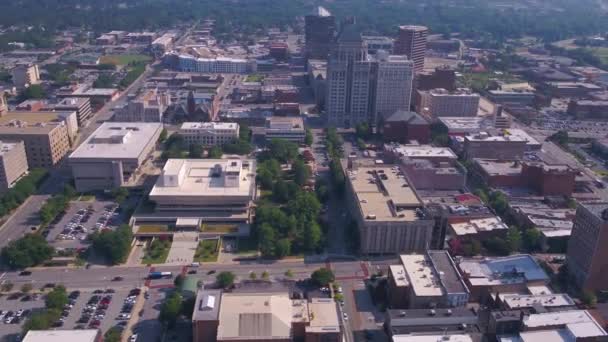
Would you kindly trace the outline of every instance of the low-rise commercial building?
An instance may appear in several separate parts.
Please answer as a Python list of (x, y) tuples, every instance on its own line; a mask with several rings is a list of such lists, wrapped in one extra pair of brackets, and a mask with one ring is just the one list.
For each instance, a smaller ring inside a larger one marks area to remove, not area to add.
[(163, 114), (170, 103), (169, 95), (157, 89), (152, 89), (147, 91), (139, 97), (130, 101), (121, 108), (116, 108), (113, 118), (113, 121), (122, 122), (163, 122)]
[(404, 145), (395, 143), (393, 144), (384, 144), (384, 152), (389, 160), (396, 162), (404, 158), (415, 160), (425, 160), (435, 162), (455, 162), (458, 158), (454, 152), (450, 148), (444, 147), (439, 147), (428, 145)]
[(180, 128), (179, 133), (187, 144), (196, 144), (204, 146), (220, 146), (234, 141), (239, 138), (239, 126), (237, 123), (219, 122), (184, 122)]
[(426, 217), (423, 204), (418, 197), (414, 189), (397, 166), (388, 165), (366, 166), (354, 166), (347, 171), (347, 193), (351, 213), (357, 222), (360, 238), (360, 252), (367, 254), (380, 254), (412, 252), (423, 252), (430, 245), (434, 221)]
[(532, 91), (503, 90), (502, 90), (489, 90), (488, 92), (490, 100), (495, 103), (506, 105), (531, 106), (535, 100), (535, 93)]
[(24, 342), (103, 342), (103, 335), (98, 329), (87, 329), (85, 330), (32, 330), (28, 331), (21, 341)]
[(481, 158), (504, 160), (510, 160), (521, 159), (526, 151), (528, 142), (525, 138), (503, 134), (491, 135), (487, 132), (481, 132), (474, 135), (470, 135), (463, 137), (457, 137), (457, 142), (462, 141), (461, 149), (466, 159)]
[(389, 268), (388, 291), (390, 308), (405, 308), (414, 309), (444, 307), (462, 307), (467, 304), (469, 297), (469, 292), (448, 252), (444, 250), (429, 250), (424, 254), (400, 255), (400, 265), (393, 265)]
[(76, 86), (70, 86), (61, 88), (56, 95), (59, 98), (85, 98), (89, 99), (91, 106), (98, 108), (104, 105), (105, 103), (113, 101), (118, 98), (120, 94), (119, 90), (114, 88), (93, 88), (89, 85), (85, 84), (81, 84)]
[(463, 136), (473, 134), (490, 129), (494, 128), (494, 122), (491, 118), (478, 116), (472, 117), (441, 117), (437, 119), (448, 129), (448, 135), (453, 136)]
[(451, 92), (445, 89), (434, 89), (426, 91), (418, 91), (417, 112), (431, 118), (437, 118), (446, 116), (453, 117), (472, 117), (477, 115), (480, 98), (479, 94), (474, 93), (469, 89), (459, 88)]
[(0, 141), (0, 193), (4, 193), (14, 186), (18, 180), (28, 173), (28, 167), (27, 158), (25, 148), (23, 141)]
[(80, 191), (106, 190), (121, 187), (136, 180), (140, 174), (140, 166), (149, 158), (155, 147), (163, 127), (161, 123), (127, 123), (105, 122), (96, 130), (70, 155), (69, 160), (73, 175), (76, 189)]
[(460, 245), (473, 241), (477, 241), (479, 243), (491, 238), (498, 237), (505, 238), (509, 228), (499, 217), (492, 217), (490, 218), (474, 219), (462, 222), (456, 222), (449, 224), (448, 233), (447, 233), (450, 245), (456, 243)]
[(151, 45), (151, 50), (154, 55), (158, 57), (162, 55), (170, 50), (176, 36), (175, 34), (171, 33), (165, 33), (160, 37), (156, 38)]
[(272, 116), (267, 119), (264, 131), (265, 138), (268, 142), (273, 139), (283, 139), (298, 143), (304, 142), (306, 133), (302, 117), (284, 117)]
[(577, 82), (547, 82), (546, 85), (552, 96), (556, 97), (577, 98), (581, 98), (586, 97), (589, 93), (603, 90), (603, 88), (597, 85), (591, 83)]
[(452, 162), (441, 162), (419, 159), (401, 158), (401, 168), (416, 189), (421, 190), (457, 190), (464, 189), (466, 179), (467, 171), (461, 164), (456, 161)]
[(523, 335), (524, 341), (603, 341), (608, 340), (608, 335), (601, 325), (597, 322), (590, 312), (586, 310), (572, 310), (568, 311), (558, 311), (532, 314), (524, 316), (522, 320), (522, 331), (520, 337)]
[(451, 342), (474, 342), (479, 340), (473, 337), (469, 334), (456, 333), (458, 334), (440, 334), (420, 335), (416, 334), (406, 335), (393, 335), (392, 342), (436, 342), (440, 341)]
[(399, 309), (395, 310), (390, 309), (386, 311), (385, 320), (385, 327), (389, 336), (407, 335), (422, 336), (437, 334), (445, 335), (448, 334), (461, 334), (466, 333), (479, 335), (481, 333), (480, 328), (479, 318), (477, 314), (474, 310), (460, 307), (457, 308), (417, 309), (403, 310)]
[(330, 298), (314, 298), (309, 301), (305, 299), (291, 299), (287, 292), (254, 293), (224, 292), (220, 290), (205, 290), (200, 290), (196, 298), (192, 320), (194, 342), (247, 341), (278, 341), (285, 342), (297, 340), (308, 342), (337, 342), (342, 341), (342, 333), (340, 327), (340, 320), (335, 302)]
[(568, 104), (567, 110), (568, 114), (572, 115), (579, 119), (586, 118), (606, 118), (608, 115), (608, 101), (600, 100), (571, 100)]
[(491, 294), (498, 292), (503, 293), (515, 293), (527, 291), (528, 286), (539, 285), (547, 285), (550, 280), (542, 268), (531, 255), (523, 254), (504, 257), (462, 259), (457, 265), (471, 294), (471, 299), (484, 302)]
[(214, 159), (169, 159), (155, 185), (149, 195), (149, 199), (157, 204), (155, 210), (158, 215), (174, 221), (182, 217), (189, 217), (200, 220), (199, 225), (203, 222), (223, 222), (250, 223), (252, 204), (256, 197), (256, 187), (255, 183), (256, 169), (256, 160)]
[(430, 123), (423, 117), (415, 112), (399, 110), (385, 118), (382, 122), (382, 136), (385, 142), (391, 142), (406, 143), (411, 141), (415, 141), (422, 144), (429, 144), (431, 134), (430, 127)]
[(77, 131), (77, 121), (75, 112), (8, 112), (0, 117), (0, 140), (20, 140), (24, 142), (27, 158), (27, 162), (30, 168), (51, 168), (64, 158), (70, 148)]
[(572, 309), (576, 308), (576, 304), (572, 298), (568, 295), (563, 293), (527, 294), (510, 293), (498, 293), (496, 296), (496, 303), (501, 309), (506, 310), (529, 309), (536, 307), (542, 307), (547, 310), (555, 311), (559, 310)]

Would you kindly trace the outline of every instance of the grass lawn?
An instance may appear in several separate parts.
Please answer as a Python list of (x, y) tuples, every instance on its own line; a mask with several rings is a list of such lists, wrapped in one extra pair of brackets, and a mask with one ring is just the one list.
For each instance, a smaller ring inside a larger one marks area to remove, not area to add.
[(252, 75), (248, 75), (245, 81), (246, 82), (259, 82), (263, 81), (265, 77), (263, 75), (257, 74), (250, 74)]
[(204, 240), (200, 241), (194, 256), (194, 262), (213, 262), (217, 261), (218, 257), (219, 249), (219, 240), (214, 239), (212, 240)]
[(142, 264), (159, 264), (165, 262), (170, 250), (171, 242), (167, 240), (163, 241), (156, 239), (149, 245), (145, 252), (145, 254), (142, 260)]
[(246, 254), (253, 254), (258, 252), (258, 246), (257, 242), (254, 238), (250, 237), (246, 238), (239, 238), (237, 244), (237, 254), (241, 255)]
[(138, 231), (136, 232), (141, 233), (150, 233), (165, 232), (169, 230), (167, 225), (140, 225)]
[(128, 54), (124, 55), (106, 55), (101, 57), (100, 62), (102, 64), (111, 64), (119, 66), (122, 65), (126, 65), (132, 62), (147, 62), (151, 60), (150, 56), (135, 54)]
[(201, 227), (201, 231), (205, 232), (222, 233), (234, 233), (238, 231), (238, 227), (236, 225), (226, 224), (203, 224)]

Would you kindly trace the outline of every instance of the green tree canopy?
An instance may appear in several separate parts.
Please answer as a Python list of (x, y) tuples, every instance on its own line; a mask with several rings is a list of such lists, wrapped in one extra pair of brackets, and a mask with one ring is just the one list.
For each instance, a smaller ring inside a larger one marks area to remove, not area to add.
[(45, 300), (45, 304), (48, 309), (63, 310), (63, 308), (68, 302), (68, 295), (66, 289), (63, 285), (58, 285), (53, 288), (47, 295)]
[(311, 274), (311, 278), (317, 285), (321, 286), (325, 286), (329, 285), (329, 283), (333, 282), (335, 279), (334, 273), (329, 269), (325, 268), (320, 268), (316, 270)]
[(224, 271), (225, 272), (220, 272), (216, 277), (216, 281), (219, 287), (224, 288), (224, 289), (232, 287), (234, 283), (236, 277), (235, 276), (232, 272)]
[(133, 234), (130, 226), (126, 225), (122, 225), (117, 229), (112, 231), (110, 230), (105, 230), (91, 235), (92, 247), (96, 253), (103, 256), (111, 263), (115, 265), (125, 261), (130, 251)]
[(159, 320), (165, 324), (170, 328), (174, 327), (180, 315), (182, 306), (182, 298), (178, 291), (174, 291), (166, 298), (161, 306), (159, 317)]
[(43, 236), (36, 234), (26, 234), (24, 237), (18, 240), (12, 241), (5, 247), (1, 251), (0, 255), (2, 259), (2, 263), (8, 266), (12, 269), (21, 269), (37, 265), (51, 259), (54, 253), (54, 248), (50, 246)]

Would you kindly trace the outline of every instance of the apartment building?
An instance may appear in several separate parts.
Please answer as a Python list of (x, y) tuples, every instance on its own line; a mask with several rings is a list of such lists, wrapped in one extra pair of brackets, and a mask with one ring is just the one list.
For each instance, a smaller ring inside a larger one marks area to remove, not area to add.
[(30, 168), (50, 168), (56, 165), (66, 155), (70, 148), (74, 137), (77, 131), (77, 124), (75, 112), (8, 112), (0, 117), (0, 140), (18, 140), (23, 141), (25, 147), (27, 158), (27, 163)]
[(568, 245), (567, 256), (566, 261), (569, 273), (573, 278), (578, 286), (581, 288), (593, 291), (606, 289), (608, 286), (608, 272), (606, 272), (606, 261), (608, 258), (608, 252), (605, 247), (608, 242), (608, 203), (580, 203), (577, 208), (575, 219)]
[(11, 70), (13, 84), (19, 89), (21, 89), (31, 86), (29, 85), (40, 84), (40, 76), (39, 69), (37, 64), (19, 64)]
[(169, 95), (156, 89), (151, 89), (146, 91), (136, 99), (132, 99), (122, 107), (115, 110), (115, 113), (112, 119), (117, 122), (154, 122), (158, 123), (163, 121), (163, 115), (167, 107), (170, 103)]
[(0, 141), (0, 193), (4, 193), (14, 186), (17, 181), (27, 174), (28, 168), (27, 158), (25, 148), (23, 141)]
[(430, 244), (434, 223), (432, 219), (426, 217), (424, 206), (411, 185), (396, 165), (364, 165), (360, 166), (354, 161), (352, 167), (347, 170), (347, 195), (350, 213), (356, 220), (360, 238), (360, 252), (364, 254), (384, 254), (421, 252), (427, 249)]
[(239, 126), (237, 123), (221, 122), (184, 122), (180, 128), (178, 133), (182, 136), (187, 144), (196, 144), (208, 147), (209, 146), (218, 146), (235, 141), (239, 138)]
[(106, 122), (98, 127), (69, 157), (69, 163), (72, 169), (76, 190), (81, 191), (107, 190), (130, 184), (137, 180), (140, 175), (140, 166), (148, 160), (155, 147), (163, 127), (161, 123), (128, 123)]
[(452, 92), (445, 89), (434, 89), (426, 91), (418, 91), (418, 99), (417, 112), (432, 118), (438, 118), (446, 116), (453, 117), (472, 117), (477, 115), (480, 98), (479, 94), (474, 93), (469, 89), (463, 88), (459, 88)]
[(250, 341), (272, 341), (285, 342), (292, 341), (315, 342), (338, 342), (342, 341), (341, 323), (335, 302), (330, 298), (292, 299), (287, 292), (227, 292), (220, 290), (204, 289), (199, 291), (196, 298), (192, 317), (193, 337), (193, 342)]
[(64, 98), (57, 104), (53, 106), (53, 109), (59, 111), (65, 111), (76, 112), (77, 120), (79, 127), (83, 127), (87, 125), (93, 113), (92, 112), (90, 100), (87, 98)]
[(424, 68), (424, 58), (426, 53), (426, 49), (428, 32), (428, 28), (424, 26), (408, 25), (399, 26), (399, 31), (394, 48), (394, 53), (398, 55), (405, 55), (414, 61), (414, 66), (416, 73), (421, 72)]

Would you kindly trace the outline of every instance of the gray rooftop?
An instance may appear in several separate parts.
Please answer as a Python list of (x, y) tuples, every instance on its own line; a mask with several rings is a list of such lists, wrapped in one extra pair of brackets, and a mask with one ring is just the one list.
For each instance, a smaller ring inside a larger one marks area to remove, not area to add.
[(206, 289), (198, 291), (195, 303), (194, 310), (192, 318), (193, 321), (198, 321), (217, 320), (219, 316), (219, 310), (221, 303), (222, 291), (218, 289)]
[(468, 290), (464, 284), (458, 271), (452, 259), (447, 251), (443, 250), (429, 250), (428, 254), (435, 268), (439, 273), (440, 280), (443, 286), (448, 293), (468, 293)]

